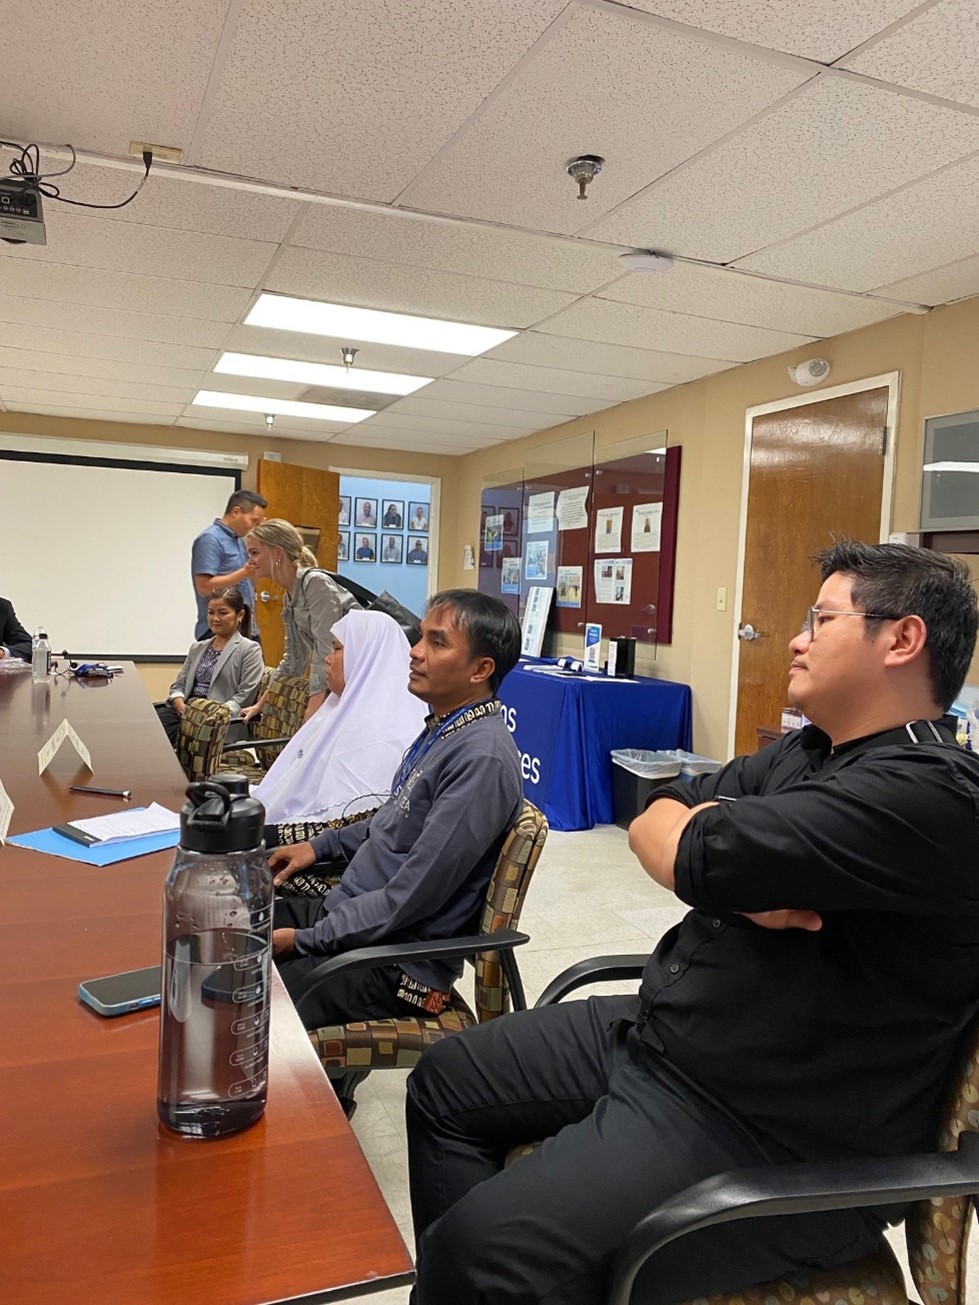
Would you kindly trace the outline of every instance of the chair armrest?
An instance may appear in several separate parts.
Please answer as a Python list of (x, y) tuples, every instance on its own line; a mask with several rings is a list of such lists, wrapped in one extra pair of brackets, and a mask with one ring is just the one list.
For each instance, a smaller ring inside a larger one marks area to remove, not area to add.
[(552, 1004), (576, 989), (587, 984), (640, 977), (649, 958), (648, 954), (617, 955), (596, 957), (575, 964), (556, 976), (548, 985), (535, 1004), (536, 1007)]
[(333, 976), (341, 972), (367, 968), (375, 968), (395, 962), (416, 959), (448, 959), (463, 958), (482, 952), (512, 949), (529, 941), (529, 936), (514, 930), (501, 929), (489, 934), (483, 934), (439, 940), (382, 944), (352, 950), (327, 959), (307, 975), (302, 992), (295, 1000), (296, 1010), (300, 1010), (307, 997)]
[(930, 1198), (969, 1195), (979, 1192), (979, 1133), (962, 1133), (957, 1151), (919, 1155), (863, 1158), (738, 1169), (703, 1180), (662, 1204), (636, 1224), (616, 1258), (607, 1305), (628, 1305), (634, 1281), (643, 1264), (659, 1249), (686, 1234), (706, 1227), (742, 1219), (910, 1202)]
[(259, 739), (252, 739), (223, 745), (222, 753), (240, 750), (260, 748), (284, 744), (291, 741), (290, 736), (281, 738)]

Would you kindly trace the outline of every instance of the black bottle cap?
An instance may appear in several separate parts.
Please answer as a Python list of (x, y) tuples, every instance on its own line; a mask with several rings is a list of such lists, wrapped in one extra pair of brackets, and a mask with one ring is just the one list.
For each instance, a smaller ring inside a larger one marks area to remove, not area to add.
[(187, 801), (180, 813), (180, 844), (185, 850), (211, 854), (249, 851), (258, 847), (262, 841), (265, 819), (265, 808), (260, 801), (247, 795), (247, 781), (241, 776), (228, 776), (234, 783), (234, 788), (244, 784), (244, 796), (232, 790), (231, 786), (211, 780), (191, 784), (187, 790)]

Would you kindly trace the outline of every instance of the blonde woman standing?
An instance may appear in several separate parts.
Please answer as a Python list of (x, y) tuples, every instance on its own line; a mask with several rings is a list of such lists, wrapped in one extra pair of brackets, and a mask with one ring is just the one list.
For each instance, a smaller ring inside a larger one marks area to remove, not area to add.
[[(295, 527), (285, 520), (272, 519), (255, 526), (246, 537), (249, 567), (255, 580), (270, 579), (284, 588), (283, 619), (285, 630), (285, 652), (271, 680), (284, 675), (309, 677), (310, 696), (304, 720), (308, 720), (323, 702), (326, 695), (325, 658), (332, 649), (331, 630), (343, 614), (361, 607), (350, 593), (336, 584), (305, 545)], [(241, 715), (249, 720), (261, 711), (265, 701), (265, 694)]]

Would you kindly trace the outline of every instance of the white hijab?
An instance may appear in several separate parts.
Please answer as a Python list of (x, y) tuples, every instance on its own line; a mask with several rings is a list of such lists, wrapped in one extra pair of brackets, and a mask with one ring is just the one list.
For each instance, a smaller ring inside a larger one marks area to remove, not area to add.
[(395, 620), (383, 612), (353, 610), (334, 623), (332, 633), (342, 645), (345, 686), (341, 695), (329, 694), (325, 702), (297, 732), (253, 792), (265, 805), (269, 823), (307, 819), (327, 821), (379, 806), (390, 790), (391, 782), (407, 748), (422, 729), (428, 707), (408, 692), (409, 642)]

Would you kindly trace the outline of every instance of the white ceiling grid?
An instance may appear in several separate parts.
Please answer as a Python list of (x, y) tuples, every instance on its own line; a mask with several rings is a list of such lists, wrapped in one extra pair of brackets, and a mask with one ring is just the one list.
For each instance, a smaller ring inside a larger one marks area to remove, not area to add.
[[(338, 363), (340, 340), (243, 325), (261, 290), (510, 329), (516, 336), (474, 360), (402, 346), (359, 344), (356, 366), (433, 378), (430, 384), (355, 425), (278, 416), (271, 436), (460, 455), (728, 368), (907, 312), (979, 293), (979, 9), (974, 0), (581, 0), (357, 0), (136, 0), (124, 13), (106, 1), (36, 0), (28, 9), (0, 0), (0, 24), (18, 32), (18, 59), (7, 62), (0, 100), (3, 138), (54, 146), (69, 139), (83, 159), (59, 184), (68, 198), (115, 204), (138, 184), (142, 165), (125, 159), (130, 139), (162, 142), (185, 151), (184, 168), (157, 167), (133, 204), (103, 213), (45, 202), (48, 245), (0, 246), (0, 409), (265, 435), (264, 415), (191, 404), (198, 389), (296, 399), (304, 386), (212, 373), (222, 350)], [(604, 155), (605, 166), (581, 204), (563, 164), (580, 152)], [(617, 256), (629, 248), (654, 248), (679, 260), (663, 274), (627, 273)]]

